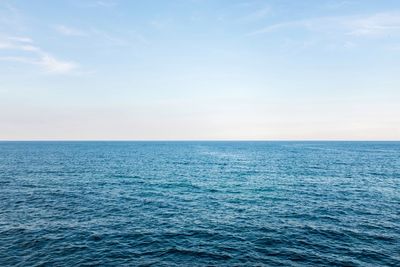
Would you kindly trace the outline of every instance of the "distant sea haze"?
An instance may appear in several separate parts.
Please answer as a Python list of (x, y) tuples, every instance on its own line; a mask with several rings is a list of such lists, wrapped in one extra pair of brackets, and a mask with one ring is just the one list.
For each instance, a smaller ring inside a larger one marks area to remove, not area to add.
[(400, 266), (400, 142), (197, 142), (0, 142), (0, 266), (66, 266), (89, 265), (112, 266), (360, 266)]

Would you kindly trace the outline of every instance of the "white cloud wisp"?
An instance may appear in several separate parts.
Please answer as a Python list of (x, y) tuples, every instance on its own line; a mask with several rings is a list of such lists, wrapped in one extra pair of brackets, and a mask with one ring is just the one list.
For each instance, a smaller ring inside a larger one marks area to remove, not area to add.
[(33, 40), (27, 37), (21, 37), (10, 36), (6, 37), (0, 37), (0, 50), (8, 50), (28, 53), (28, 55), (25, 54), (16, 56), (14, 55), (0, 57), (0, 61), (8, 61), (31, 64), (38, 66), (42, 69), (49, 73), (66, 74), (70, 73), (75, 70), (79, 66), (73, 62), (60, 60), (43, 50), (39, 47), (34, 44)]

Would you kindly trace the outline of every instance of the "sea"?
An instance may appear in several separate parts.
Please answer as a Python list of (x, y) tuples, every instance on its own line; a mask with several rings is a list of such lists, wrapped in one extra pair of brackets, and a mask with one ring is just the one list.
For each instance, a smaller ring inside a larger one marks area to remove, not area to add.
[(400, 142), (285, 142), (194, 141), (170, 142), (48, 142), (0, 142), (0, 266), (400, 266)]

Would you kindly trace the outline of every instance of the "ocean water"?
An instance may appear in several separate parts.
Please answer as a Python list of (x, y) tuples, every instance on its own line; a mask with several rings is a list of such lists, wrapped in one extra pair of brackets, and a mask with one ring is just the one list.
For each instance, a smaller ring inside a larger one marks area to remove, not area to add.
[(79, 265), (124, 266), (400, 266), (400, 142), (0, 142), (0, 266), (75, 266)]

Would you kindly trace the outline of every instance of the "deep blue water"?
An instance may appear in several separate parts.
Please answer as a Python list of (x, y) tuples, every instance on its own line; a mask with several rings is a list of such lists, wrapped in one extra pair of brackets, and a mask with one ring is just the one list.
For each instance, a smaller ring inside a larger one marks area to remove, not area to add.
[(0, 266), (53, 266), (100, 265), (209, 266), (390, 266), (400, 266), (400, 142), (0, 142)]

